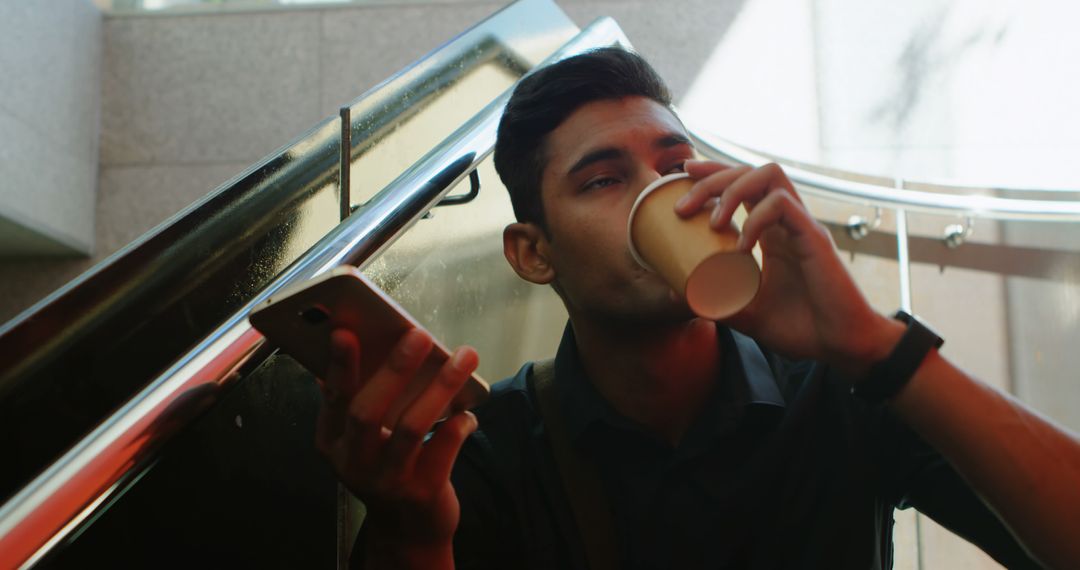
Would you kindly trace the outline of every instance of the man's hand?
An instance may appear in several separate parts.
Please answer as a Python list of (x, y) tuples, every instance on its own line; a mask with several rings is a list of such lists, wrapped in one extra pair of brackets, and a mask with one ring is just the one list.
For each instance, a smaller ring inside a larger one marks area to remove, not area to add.
[[(712, 226), (725, 228), (740, 203), (750, 212), (743, 226), (739, 247), (748, 252), (760, 240), (764, 257), (761, 287), (752, 304), (726, 322), (783, 354), (818, 359), (846, 371), (852, 379), (861, 377), (873, 362), (885, 358), (903, 333), (903, 325), (875, 313), (866, 302), (836, 255), (829, 233), (811, 217), (781, 168), (773, 163), (756, 169), (727, 167), (711, 162), (687, 161), (686, 170), (697, 182), (675, 211), (686, 217), (711, 204)], [(1080, 544), (1075, 540), (1080, 526), (1080, 439), (1010, 398), (966, 375), (934, 350), (929, 353), (907, 385), (891, 402), (891, 409), (929, 443), (939, 450), (997, 514), (1034, 557), (1051, 568), (1076, 568), (1080, 562)]]
[(860, 375), (873, 362), (886, 356), (897, 335), (896, 325), (870, 307), (839, 259), (827, 229), (813, 219), (782, 169), (774, 163), (755, 169), (744, 167), (733, 168), (713, 162), (687, 161), (685, 169), (696, 182), (690, 191), (676, 206), (676, 213), (686, 218), (711, 205), (710, 224), (715, 228), (728, 227), (738, 206), (744, 205), (749, 214), (742, 228), (739, 248), (747, 253), (760, 241), (763, 257), (762, 279), (759, 291), (749, 306), (724, 322), (788, 356), (821, 360), (835, 366), (852, 376)]
[(423, 441), (441, 414), (479, 364), (475, 350), (459, 347), (430, 384), (403, 409), (394, 426), (384, 425), (387, 414), (395, 405), (433, 347), (429, 334), (416, 329), (406, 333), (377, 372), (362, 383), (358, 373), (361, 348), (354, 333), (341, 328), (333, 333), (333, 360), (323, 386), (324, 398), (317, 429), (317, 447), (329, 458), (343, 484), (367, 505), (368, 542), (366, 552), (372, 567), (452, 568), (452, 541), (459, 519), (459, 503), (448, 476), (465, 438), (477, 428), (477, 419), (469, 412), (457, 413), (443, 422), (428, 441)]

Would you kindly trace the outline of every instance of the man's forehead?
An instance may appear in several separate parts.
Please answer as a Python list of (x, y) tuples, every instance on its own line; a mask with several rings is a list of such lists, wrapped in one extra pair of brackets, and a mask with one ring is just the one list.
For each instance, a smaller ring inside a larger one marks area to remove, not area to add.
[(629, 97), (624, 99), (594, 101), (583, 105), (577, 109), (552, 132), (552, 137), (584, 142), (587, 138), (608, 136), (626, 130), (652, 130), (658, 132), (674, 132), (685, 133), (681, 123), (669, 108), (645, 97)]
[(573, 113), (550, 134), (546, 141), (548, 166), (565, 172), (576, 161), (586, 154), (598, 148), (613, 146), (622, 147), (628, 139), (667, 146), (666, 141), (673, 138), (681, 139), (675, 142), (687, 142), (685, 129), (669, 108), (643, 96), (616, 100), (606, 100), (587, 103)]

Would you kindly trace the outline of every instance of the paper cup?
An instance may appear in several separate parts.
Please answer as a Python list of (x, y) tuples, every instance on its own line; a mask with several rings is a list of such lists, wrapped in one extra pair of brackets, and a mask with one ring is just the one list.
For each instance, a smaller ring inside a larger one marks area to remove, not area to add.
[(748, 305), (756, 293), (760, 282), (760, 270), (753, 255), (735, 250), (739, 234), (734, 225), (721, 232), (709, 227), (710, 210), (705, 209), (688, 218), (680, 218), (674, 211), (674, 203), (689, 191), (694, 182), (686, 173), (676, 173), (656, 180), (642, 191), (632, 208), (628, 222), (628, 238), (631, 255), (643, 267), (660, 275), (675, 291), (686, 299), (691, 310), (700, 317), (716, 320), (733, 315)]

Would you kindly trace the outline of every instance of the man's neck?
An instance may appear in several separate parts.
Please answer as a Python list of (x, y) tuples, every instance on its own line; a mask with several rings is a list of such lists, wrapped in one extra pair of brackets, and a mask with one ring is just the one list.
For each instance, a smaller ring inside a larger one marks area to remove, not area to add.
[(641, 326), (612, 325), (585, 318), (572, 319), (577, 347), (587, 375), (599, 392), (621, 414), (645, 426), (673, 445), (677, 444), (707, 402), (719, 372), (721, 356), (715, 323), (698, 319), (673, 324)]

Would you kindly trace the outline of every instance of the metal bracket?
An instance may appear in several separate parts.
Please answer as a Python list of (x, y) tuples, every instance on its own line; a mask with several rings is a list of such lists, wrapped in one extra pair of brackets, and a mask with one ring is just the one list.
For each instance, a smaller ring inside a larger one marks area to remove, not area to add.
[(882, 212), (880, 207), (875, 207), (873, 220), (867, 221), (862, 215), (852, 215), (845, 226), (848, 234), (853, 240), (858, 241), (868, 236), (870, 232), (880, 226), (882, 219)]
[(964, 219), (964, 224), (951, 224), (945, 227), (943, 240), (946, 246), (951, 249), (956, 248), (963, 244), (973, 231), (973, 217), (969, 216)]
[(352, 212), (350, 191), (351, 187), (350, 171), (351, 167), (351, 124), (350, 107), (344, 106), (339, 109), (341, 131), (340, 138), (339, 175), (339, 219), (344, 221)]
[(480, 181), (478, 171), (474, 169), (469, 173), (470, 189), (468, 193), (452, 196), (445, 197), (433, 206), (435, 207), (452, 206), (465, 204), (471, 202), (478, 196), (480, 188)]
[(478, 196), (480, 188), (480, 181), (478, 172), (475, 169), (469, 172), (470, 189), (467, 193), (458, 195), (445, 197), (437, 203), (427, 212), (422, 217), (422, 219), (430, 219), (434, 217), (433, 209), (437, 207), (461, 205), (471, 202)]

